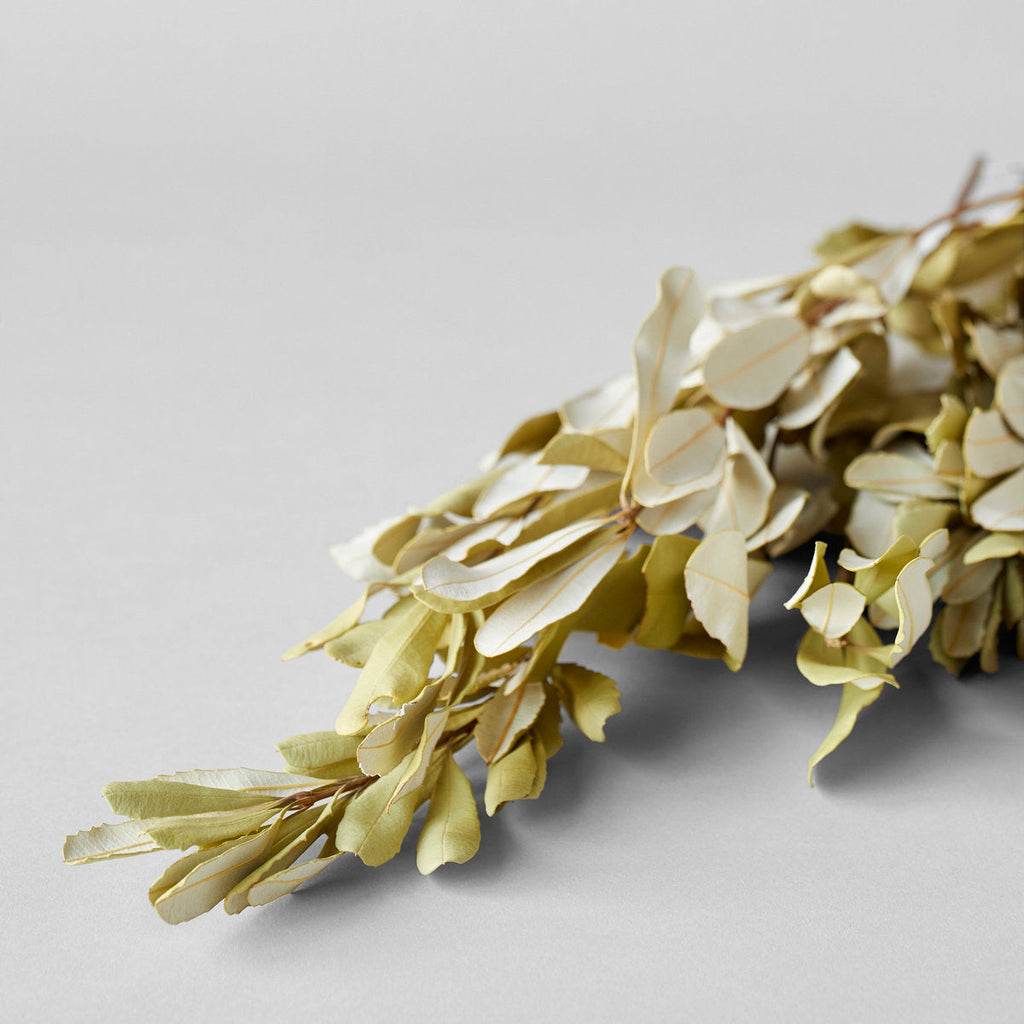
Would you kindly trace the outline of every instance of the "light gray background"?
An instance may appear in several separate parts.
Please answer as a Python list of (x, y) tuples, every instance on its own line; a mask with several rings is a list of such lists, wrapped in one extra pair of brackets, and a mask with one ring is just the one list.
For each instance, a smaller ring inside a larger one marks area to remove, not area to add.
[(162, 924), (144, 896), (165, 856), (70, 869), (59, 862), (63, 834), (107, 819), (101, 783), (193, 767), (276, 766), (275, 739), (330, 725), (354, 679), (322, 657), (281, 665), (279, 652), (329, 619), (357, 593), (326, 558), (327, 545), (458, 482), (514, 421), (629, 366), (629, 344), (665, 265), (690, 262), (709, 280), (794, 269), (822, 229), (853, 216), (915, 223), (945, 208), (975, 152), (1019, 159), (1024, 7), (1004, 2), (569, 3), (9, 2), (4, 5), (2, 494), (4, 691), (3, 1000), (15, 1020), (439, 1020), (960, 1021), (1021, 1020), (1022, 691), (1019, 668), (957, 684), (919, 657), (807, 789), (803, 766), (830, 723), (838, 695), (807, 686), (791, 662), (801, 623), (777, 607), (803, 570), (790, 564), (755, 608), (752, 653), (744, 670), (645, 653), (576, 652), (621, 680), (625, 708), (602, 748), (570, 734), (541, 799), (486, 821), (479, 859), (421, 879), (410, 848), (381, 870), (345, 863), (302, 894), (231, 920), (220, 911), (177, 929)]

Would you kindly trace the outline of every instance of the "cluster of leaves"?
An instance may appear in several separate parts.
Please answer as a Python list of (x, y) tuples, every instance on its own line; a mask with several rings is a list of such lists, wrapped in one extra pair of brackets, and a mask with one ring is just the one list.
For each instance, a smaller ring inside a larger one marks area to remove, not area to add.
[[(620, 708), (616, 684), (602, 674), (561, 658), (568, 636), (581, 631), (616, 649), (629, 643), (721, 660), (736, 671), (747, 653), (749, 601), (772, 569), (770, 559), (829, 530), (847, 535), (837, 582), (831, 581), (820, 542), (809, 574), (787, 607), (798, 607), (811, 627), (796, 657), (799, 670), (814, 683), (843, 688), (837, 720), (810, 767), (847, 737), (860, 710), (896, 681), (891, 671), (928, 629), (936, 600), (943, 603), (931, 633), (935, 658), (955, 672), (979, 649), (983, 669), (995, 670), (999, 625), (1022, 629), (1024, 342), (1021, 332), (1021, 192), (993, 201), (968, 204), (920, 230), (885, 232), (858, 224), (830, 234), (819, 247), (820, 264), (804, 274), (706, 291), (688, 268), (673, 268), (661, 278), (657, 303), (634, 339), (632, 372), (519, 425), (473, 481), (331, 550), (337, 564), (366, 585), (358, 601), (284, 658), (318, 651), (361, 672), (333, 730), (294, 737), (279, 744), (287, 772), (189, 772), (105, 789), (112, 809), (130, 820), (69, 836), (64, 855), (71, 862), (196, 846), (155, 883), (149, 894), (160, 915), (174, 923), (223, 903), (233, 913), (292, 891), (346, 852), (376, 866), (397, 854), (420, 806), (429, 803), (418, 839), (417, 863), (422, 873), (473, 857), (481, 838), (476, 798), (456, 754), (472, 742), (486, 766), (485, 811), (541, 794), (565, 715), (588, 739), (603, 741), (605, 720)], [(877, 630), (897, 631), (886, 644)]]

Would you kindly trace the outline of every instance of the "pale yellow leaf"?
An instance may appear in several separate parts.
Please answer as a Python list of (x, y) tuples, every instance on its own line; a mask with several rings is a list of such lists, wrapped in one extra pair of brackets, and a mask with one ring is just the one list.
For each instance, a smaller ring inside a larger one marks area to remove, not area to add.
[(898, 619), (899, 625), (893, 644), (894, 649), (891, 663), (895, 665), (905, 657), (929, 627), (933, 609), (933, 599), (926, 575), (934, 563), (929, 559), (921, 557), (912, 560), (899, 572), (894, 585), (895, 598), (899, 613)]
[(721, 640), (736, 663), (742, 662), (746, 652), (748, 637), (747, 553), (743, 534), (737, 530), (726, 530), (705, 537), (691, 556), (685, 567), (684, 574), (686, 590), (691, 602), (694, 615), (712, 637)]
[(306, 882), (317, 876), (342, 854), (338, 853), (320, 857), (292, 865), (275, 873), (255, 884), (249, 892), (248, 897), (251, 906), (260, 906), (293, 892)]
[(341, 819), (335, 839), (337, 851), (354, 853), (369, 866), (379, 866), (394, 857), (399, 851), (417, 806), (415, 799), (401, 800), (388, 808), (397, 785), (415, 754), (409, 754), (392, 772), (367, 786), (351, 800)]
[(280, 824), (280, 817), (272, 827), (224, 846), (219, 852), (200, 863), (155, 901), (154, 906), (162, 918), (169, 923), (175, 924), (190, 920), (210, 910), (226, 896), (228, 892), (260, 863), (270, 850)]
[(695, 524), (700, 517), (709, 510), (714, 503), (718, 493), (717, 488), (710, 488), (652, 507), (645, 507), (637, 518), (638, 525), (647, 533), (653, 536), (678, 534)]
[(834, 751), (843, 740), (849, 736), (860, 712), (879, 697), (884, 687), (882, 684), (867, 690), (850, 682), (843, 686), (839, 709), (834, 724), (819, 748), (810, 758), (808, 770), (808, 782), (812, 784), (813, 768), (830, 753)]
[(530, 797), (537, 772), (537, 762), (533, 746), (529, 738), (525, 737), (503, 757), (489, 766), (485, 791), (485, 809), (488, 816), (493, 816), (500, 807), (506, 802)]
[(571, 719), (586, 737), (595, 742), (605, 742), (604, 726), (608, 718), (621, 710), (620, 693), (614, 681), (608, 677), (573, 663), (562, 663), (557, 666), (553, 673), (553, 680), (563, 695), (563, 703)]
[(1017, 532), (998, 532), (985, 535), (968, 549), (963, 556), (963, 562), (968, 565), (992, 559), (998, 560), (1010, 558), (1018, 554), (1024, 554), (1024, 534)]
[(391, 631), (378, 642), (360, 675), (353, 692), (338, 718), (336, 728), (339, 733), (350, 735), (358, 732), (366, 726), (369, 707), (379, 698), (388, 697), (400, 704), (410, 701), (420, 692), (426, 683), (431, 664), (449, 617), (415, 601)]
[(697, 539), (676, 535), (656, 537), (643, 566), (643, 575), (646, 581), (646, 596), (645, 609), (635, 639), (640, 646), (665, 649), (671, 648), (681, 635), (690, 611), (690, 603), (685, 591), (684, 570), (686, 563), (698, 544)]
[(475, 856), (480, 844), (480, 825), (476, 803), (469, 780), (449, 753), (443, 760), (430, 802), (426, 818), (417, 845), (417, 868), (426, 876), (445, 863), (463, 863)]
[(365, 608), (367, 600), (374, 588), (366, 588), (361, 597), (329, 624), (304, 642), (292, 647), (282, 655), (282, 660), (290, 660), (322, 647), (327, 643), (345, 634), (357, 624)]

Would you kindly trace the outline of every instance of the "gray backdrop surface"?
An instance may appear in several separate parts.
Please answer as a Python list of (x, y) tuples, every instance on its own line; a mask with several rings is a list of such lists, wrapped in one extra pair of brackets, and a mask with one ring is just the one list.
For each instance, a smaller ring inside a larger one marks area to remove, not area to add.
[(354, 679), (324, 657), (281, 665), (280, 652), (334, 616), (358, 591), (328, 561), (326, 546), (459, 482), (512, 423), (629, 367), (629, 344), (664, 266), (688, 262), (708, 281), (795, 269), (820, 230), (854, 216), (913, 224), (945, 208), (975, 152), (1020, 159), (1022, 6), (1008, 3), (532, 3), (7, 3), (4, 8), (2, 487), (5, 825), (1, 973), (14, 1020), (384, 1020), (1016, 1021), (1022, 1019), (1022, 685), (1013, 661), (1000, 677), (953, 681), (920, 656), (807, 789), (803, 766), (831, 722), (838, 695), (806, 685), (792, 663), (801, 621), (779, 607), (804, 570), (788, 561), (755, 605), (750, 660), (741, 674), (695, 660), (577, 646), (575, 656), (621, 681), (624, 708), (601, 747), (567, 733), (542, 797), (485, 820), (479, 858), (421, 879), (411, 845), (380, 870), (345, 861), (301, 894), (233, 919), (219, 911), (175, 929), (157, 919), (144, 893), (169, 859), (160, 855), (74, 869), (60, 864), (62, 835), (107, 819), (101, 783), (196, 767), (277, 767), (274, 740), (331, 725)]

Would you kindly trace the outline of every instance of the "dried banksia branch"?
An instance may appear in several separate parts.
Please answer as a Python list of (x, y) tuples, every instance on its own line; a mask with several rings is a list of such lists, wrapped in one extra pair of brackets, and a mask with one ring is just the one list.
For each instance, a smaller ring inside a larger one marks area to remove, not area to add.
[[(657, 303), (633, 342), (633, 371), (518, 425), (474, 480), (421, 508), (380, 524), (331, 552), (341, 568), (367, 585), (358, 601), (284, 658), (318, 651), (361, 672), (333, 730), (296, 736), (279, 743), (286, 771), (196, 771), (105, 787), (112, 810), (130, 819), (68, 837), (64, 858), (75, 863), (165, 849), (188, 850), (154, 883), (149, 896), (165, 921), (183, 922), (222, 902), (231, 914), (289, 893), (347, 852), (377, 866), (397, 854), (421, 804), (429, 804), (416, 847), (421, 872), (473, 857), (481, 839), (476, 797), (456, 755), (471, 743), (487, 766), (484, 810), (540, 795), (565, 717), (591, 740), (603, 741), (605, 720), (619, 709), (619, 692), (611, 678), (561, 658), (569, 635), (585, 631), (613, 649), (632, 644), (721, 660), (738, 671), (748, 650), (748, 605), (777, 557), (827, 530), (847, 538), (833, 583), (819, 541), (808, 575), (786, 607), (799, 609), (810, 628), (797, 653), (797, 667), (812, 683), (842, 688), (837, 721), (810, 763), (811, 768), (849, 735), (859, 711), (896, 683), (897, 664), (928, 631), (935, 660), (954, 673), (978, 653), (983, 671), (996, 671), (1000, 630), (1016, 630), (1018, 656), (1024, 655), (1024, 338), (1021, 327), (1023, 189), (972, 201), (973, 175), (953, 210), (919, 229), (885, 231), (856, 223), (825, 236), (816, 266), (799, 275), (705, 290), (690, 269), (672, 268), (661, 278)], [(367, 615), (370, 598), (386, 602), (382, 615)]]

